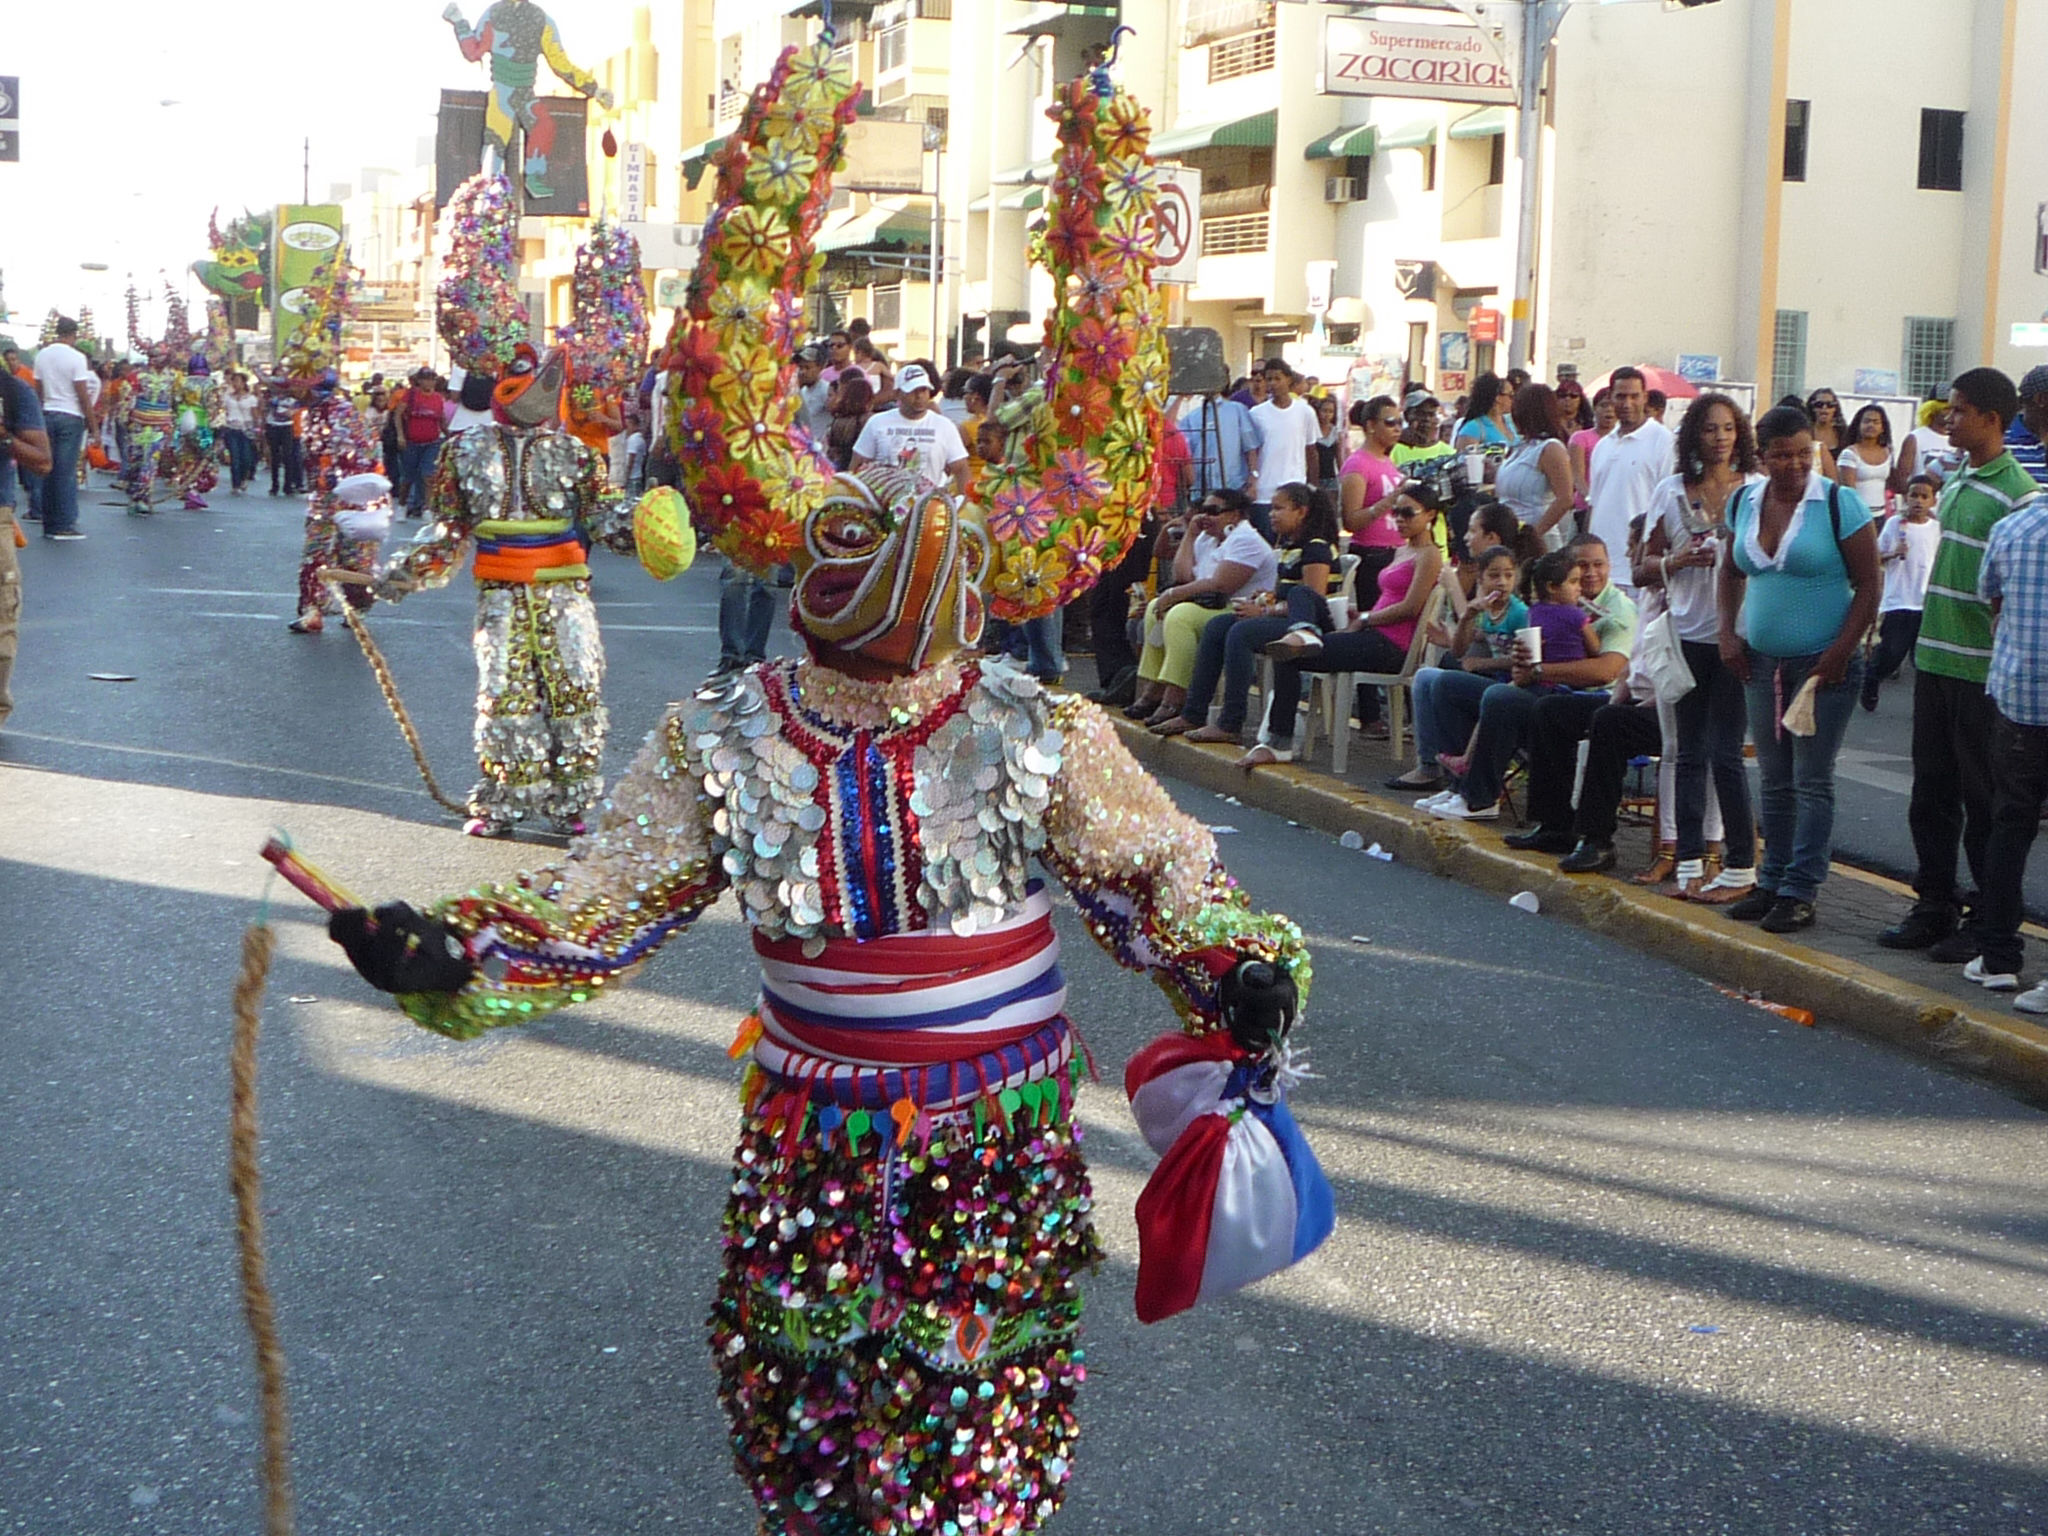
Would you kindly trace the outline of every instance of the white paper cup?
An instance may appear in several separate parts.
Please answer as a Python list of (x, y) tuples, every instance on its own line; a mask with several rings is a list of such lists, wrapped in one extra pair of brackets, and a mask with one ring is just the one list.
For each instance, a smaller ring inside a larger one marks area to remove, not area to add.
[(1526, 652), (1529, 665), (1540, 665), (1543, 658), (1543, 631), (1538, 627), (1525, 627), (1516, 631), (1516, 639)]
[(1347, 626), (1350, 616), (1350, 601), (1339, 595), (1328, 599), (1332, 630), (1342, 630)]
[(1475, 490), (1483, 484), (1486, 462), (1486, 457), (1483, 451), (1469, 450), (1463, 454), (1464, 469), (1469, 486)]

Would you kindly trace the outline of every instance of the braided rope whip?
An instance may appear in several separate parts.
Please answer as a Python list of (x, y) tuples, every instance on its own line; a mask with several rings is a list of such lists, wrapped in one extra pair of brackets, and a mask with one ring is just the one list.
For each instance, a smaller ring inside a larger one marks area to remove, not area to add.
[[(458, 816), (468, 816), (468, 806), (450, 798), (440, 787), (429, 764), (418, 731), (403, 702), (388, 664), (357, 609), (350, 605), (344, 607), (344, 622), (354, 634), (371, 668), (383, 696), (409, 747), (429, 795), (442, 808)], [(360, 573), (330, 567), (322, 570), (322, 578), (330, 582), (365, 585), (371, 580)]]
[(231, 1061), (230, 1181), (236, 1204), (236, 1232), (245, 1316), (255, 1346), (265, 1445), (260, 1479), (265, 1493), (265, 1536), (292, 1536), (295, 1530), (284, 1356), (267, 1279), (263, 1229), (261, 1172), (258, 1158), (257, 1053), (262, 1001), (274, 950), (274, 933), (261, 920), (244, 931), (241, 967), (233, 994), (234, 1032)]

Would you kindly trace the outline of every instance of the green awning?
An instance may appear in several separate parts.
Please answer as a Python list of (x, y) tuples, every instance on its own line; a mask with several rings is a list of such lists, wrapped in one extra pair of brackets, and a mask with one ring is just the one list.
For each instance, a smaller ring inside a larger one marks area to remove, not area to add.
[(1303, 152), (1306, 160), (1337, 159), (1373, 155), (1377, 129), (1371, 125), (1354, 125), (1337, 129), (1311, 142)]
[(1507, 130), (1511, 112), (1503, 105), (1482, 108), (1451, 124), (1448, 130), (1448, 137), (1454, 140), (1470, 140), (1504, 135)]
[(1437, 128), (1435, 119), (1419, 118), (1396, 126), (1378, 128), (1375, 145), (1379, 149), (1396, 149), (1421, 148), (1435, 143)]
[(923, 208), (914, 209), (900, 201), (876, 204), (842, 224), (825, 229), (817, 239), (816, 249), (829, 253), (890, 244), (900, 249), (914, 242), (922, 246), (929, 242), (930, 216)]
[(1031, 211), (1042, 207), (1046, 196), (1046, 189), (1040, 185), (1020, 189), (998, 199), (995, 191), (973, 199), (969, 206), (970, 213), (987, 213), (996, 208), (1013, 211)]
[(695, 190), (710, 162), (725, 145), (728, 136), (721, 134), (706, 140), (685, 152), (680, 162), (689, 188)]
[(1269, 109), (1263, 112), (1239, 119), (1189, 125), (1155, 137), (1150, 144), (1150, 152), (1155, 156), (1167, 156), (1201, 149), (1233, 147), (1271, 148), (1276, 144), (1277, 109)]

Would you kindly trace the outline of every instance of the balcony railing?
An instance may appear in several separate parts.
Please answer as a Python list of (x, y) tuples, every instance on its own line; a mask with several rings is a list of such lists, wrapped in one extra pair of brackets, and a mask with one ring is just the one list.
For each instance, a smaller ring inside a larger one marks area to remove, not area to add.
[(1203, 219), (1201, 225), (1201, 255), (1205, 257), (1264, 253), (1269, 248), (1270, 213), (1259, 212)]
[(1188, 0), (1183, 31), (1183, 47), (1194, 47), (1244, 33), (1271, 30), (1274, 19), (1272, 0)]
[(1273, 69), (1276, 61), (1276, 36), (1274, 31), (1266, 30), (1227, 38), (1210, 44), (1208, 80), (1213, 83), (1242, 77)]
[(724, 128), (738, 121), (741, 116), (749, 98), (749, 91), (732, 83), (722, 83), (719, 89), (716, 108), (716, 122), (718, 127)]

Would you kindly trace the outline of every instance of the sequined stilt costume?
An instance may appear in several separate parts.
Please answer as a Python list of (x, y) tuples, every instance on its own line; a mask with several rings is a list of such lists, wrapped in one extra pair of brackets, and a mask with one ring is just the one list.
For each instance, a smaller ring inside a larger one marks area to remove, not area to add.
[(496, 424), (471, 428), (445, 450), (431, 497), (431, 523), (389, 569), (378, 594), (394, 600), (415, 587), (444, 585), (472, 545), (478, 600), (474, 645), (478, 677), (475, 743), (480, 773), (468, 803), (473, 817), (506, 826), (536, 817), (573, 824), (599, 799), (607, 716), (601, 697), (605, 654), (589, 584), (588, 552), (595, 542), (629, 554), (632, 544), (626, 506), (610, 497), (597, 459), (557, 426), (523, 430)]
[(205, 509), (204, 495), (217, 485), (216, 433), (223, 416), (217, 382), (211, 377), (190, 372), (175, 381), (169, 437), (161, 445), (158, 473), (190, 509)]
[(174, 403), (179, 377), (167, 367), (152, 367), (136, 373), (133, 392), (125, 406), (127, 449), (124, 453), (120, 483), (135, 511), (151, 510), (160, 460), (173, 433)]
[(711, 1339), (738, 1462), (773, 1533), (1032, 1532), (1060, 1504), (1074, 1448), (1082, 1277), (1098, 1258), (1073, 1106), (1074, 1051), (1046, 898), (1031, 870), (1035, 861), (1070, 888), (1096, 937), (1122, 964), (1152, 973), (1193, 1032), (1215, 1027), (1217, 974), (1242, 953), (1307, 964), (1292, 924), (1253, 913), (1214, 859), (1213, 838), (1132, 761), (1094, 705), (1050, 698), (1010, 663), (952, 659), (890, 683), (859, 683), (812, 663), (765, 663), (672, 709), (563, 866), (442, 903), (434, 913), (470, 944), (484, 969), (464, 992), (401, 998), (418, 1022), (460, 1036), (600, 995), (729, 888), (752, 928), (763, 968), (762, 1004), (740, 1035), (751, 1054)]

